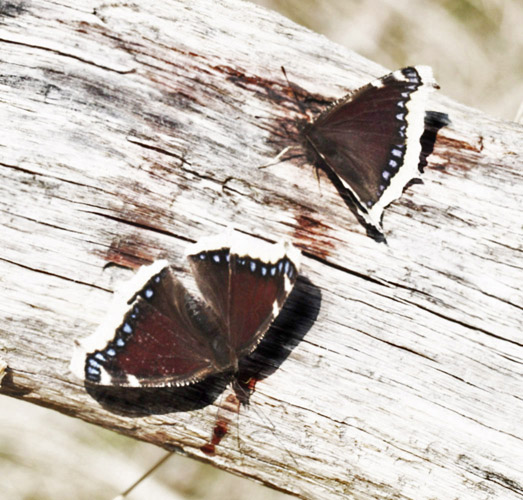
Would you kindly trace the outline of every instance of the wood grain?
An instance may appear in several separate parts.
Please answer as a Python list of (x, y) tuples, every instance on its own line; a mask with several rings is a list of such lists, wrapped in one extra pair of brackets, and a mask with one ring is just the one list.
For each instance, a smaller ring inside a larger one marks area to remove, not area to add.
[[(522, 272), (523, 126), (500, 121), (447, 99), (442, 91), (430, 99), (430, 110), (447, 115), (451, 123), (440, 130), (420, 184), (413, 186), (384, 213), (387, 245), (370, 239), (326, 176), (319, 172), (319, 185), (313, 168), (299, 152), (299, 123), (305, 120), (280, 69), (282, 65), (311, 117), (334, 99), (387, 71), (272, 12), (238, 1), (84, 2), (78, 8), (65, 3), (40, 1), (3, 3), (0, 7), (0, 107), (1, 243), (0, 356), (9, 364), (0, 391), (203, 460), (303, 498), (404, 499), (523, 499), (523, 405)], [(89, 393), (67, 370), (75, 339), (91, 334), (107, 310), (112, 291), (140, 265), (165, 256), (184, 274), (188, 267), (182, 257), (187, 244), (230, 225), (266, 240), (290, 239), (305, 252), (301, 279), (266, 347), (253, 358), (264, 371), (251, 399), (211, 458), (200, 451), (211, 435), (224, 383), (214, 381), (211, 387), (140, 393)], [(260, 170), (285, 146), (293, 145), (294, 158)]]

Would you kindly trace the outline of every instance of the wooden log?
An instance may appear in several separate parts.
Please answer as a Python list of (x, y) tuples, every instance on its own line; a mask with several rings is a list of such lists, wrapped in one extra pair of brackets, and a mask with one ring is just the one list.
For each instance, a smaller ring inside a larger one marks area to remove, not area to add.
[[(421, 183), (412, 187), (384, 213), (387, 245), (370, 239), (324, 174), (317, 183), (313, 168), (302, 156), (260, 170), (282, 147), (299, 143), (298, 122), (304, 119), (279, 68), (283, 65), (311, 115), (348, 91), (387, 71), (276, 14), (237, 0), (179, 2), (104, 3), (89, 0), (77, 6), (37, 0), (1, 4), (0, 171), (2, 176), (0, 276), (2, 280), (0, 354), (8, 365), (0, 391), (177, 451), (304, 498), (405, 499), (523, 499), (523, 409), (522, 272), (523, 126), (491, 118), (437, 94), (431, 98), (430, 109), (447, 115), (451, 123), (439, 131)], [(200, 451), (213, 429), (221, 384), (205, 390), (91, 393), (67, 371), (74, 340), (91, 334), (107, 310), (112, 291), (140, 265), (165, 256), (184, 273), (183, 251), (189, 243), (231, 225), (242, 231), (268, 240), (289, 239), (304, 251), (303, 275), (272, 339), (282, 347), (276, 357), (261, 352), (254, 357), (265, 370), (251, 400), (211, 458)]]

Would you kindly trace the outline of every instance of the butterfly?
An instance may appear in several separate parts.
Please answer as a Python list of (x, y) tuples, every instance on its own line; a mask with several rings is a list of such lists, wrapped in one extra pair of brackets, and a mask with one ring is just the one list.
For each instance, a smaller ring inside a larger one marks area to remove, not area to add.
[(319, 157), (320, 161), (339, 181), (354, 203), (358, 213), (366, 224), (383, 234), (381, 222), (384, 209), (400, 196), (408, 183), (419, 177), (418, 167), (421, 150), (420, 139), (424, 131), (425, 108), (429, 93), (438, 87), (433, 77), (431, 68), (423, 66), (402, 68), (362, 87), (337, 101), (304, 129), (303, 137), (307, 146)]
[(212, 375), (228, 372), (237, 372), (239, 361), (254, 350), (279, 312), (293, 287), (299, 271), (301, 253), (289, 243), (271, 244), (230, 232), (223, 235), (204, 238), (189, 249), (187, 255), (201, 298), (191, 295), (177, 277), (174, 269), (164, 259), (143, 267), (117, 296), (107, 318), (93, 335), (79, 342), (71, 362), (71, 370), (87, 384), (104, 386), (149, 387), (183, 386), (196, 383)]

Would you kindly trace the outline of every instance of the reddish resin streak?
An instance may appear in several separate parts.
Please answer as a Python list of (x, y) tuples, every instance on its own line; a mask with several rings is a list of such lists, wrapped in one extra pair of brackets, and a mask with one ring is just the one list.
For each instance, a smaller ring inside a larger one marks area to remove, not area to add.
[(205, 444), (200, 448), (202, 452), (208, 455), (214, 455), (216, 447), (227, 433), (228, 429), (228, 422), (224, 420), (218, 420), (213, 430), (213, 435), (210, 443)]

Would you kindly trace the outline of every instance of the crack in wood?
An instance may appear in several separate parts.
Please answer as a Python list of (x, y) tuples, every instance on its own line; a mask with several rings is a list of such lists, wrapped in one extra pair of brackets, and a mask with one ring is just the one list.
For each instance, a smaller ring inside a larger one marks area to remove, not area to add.
[(469, 330), (470, 330), (482, 333), (488, 336), (514, 345), (519, 347), (523, 347), (523, 343), (504, 337), (493, 332), (482, 328), (476, 325), (473, 325), (466, 322), (437, 311), (429, 309), (429, 308), (421, 304), (411, 301), (404, 299), (406, 303), (407, 303), (420, 309), (430, 313), (440, 318), (459, 325)]
[(471, 458), (464, 454), (459, 455), (457, 463), (463, 467), (466, 471), (471, 472), (488, 481), (494, 482), (507, 489), (519, 494), (523, 495), (523, 484), (515, 480), (509, 478), (504, 474), (487, 469), (479, 465)]
[[(70, 179), (65, 178), (53, 175), (46, 172), (34, 171), (17, 165), (13, 165), (2, 163), (0, 163), (0, 167), (8, 168), (30, 175), (59, 181), (76, 186), (95, 190), (105, 194), (114, 195), (114, 193), (103, 189), (98, 186), (75, 181)], [(54, 197), (69, 202), (78, 203), (82, 203), (75, 200), (65, 198), (61, 198), (57, 195), (52, 196)]]
[(187, 243), (193, 243), (196, 241), (179, 234), (147, 224), (134, 221), (128, 219), (107, 214), (102, 212), (90, 211), (83, 211), (103, 218), (127, 225), (132, 227), (141, 229), (149, 231), (166, 236), (172, 237), (179, 240), (183, 241)]
[(394, 284), (389, 281), (378, 278), (372, 277), (331, 261), (324, 258), (303, 250), (304, 255), (333, 269), (344, 272), (368, 282), (389, 288)]
[(112, 72), (118, 74), (124, 75), (129, 74), (136, 72), (136, 68), (133, 68), (125, 70), (120, 70), (96, 63), (88, 60), (79, 56), (55, 49), (48, 47), (31, 44), (2, 38), (0, 38), (0, 43), (4, 43), (19, 46), (40, 50), (58, 55), (63, 57), (70, 58), (94, 67)]
[(136, 138), (129, 136), (128, 135), (127, 140), (131, 143), (137, 145), (146, 149), (154, 151), (174, 158), (178, 160), (183, 164), (185, 163), (190, 164), (190, 163), (186, 161), (184, 155), (180, 155), (171, 151), (165, 149), (158, 146), (151, 145), (139, 140)]
[(106, 292), (110, 292), (110, 290), (99, 286), (93, 283), (86, 282), (79, 280), (73, 279), (67, 276), (62, 275), (41, 269), (19, 263), (19, 262), (14, 261), (0, 257), (0, 261), (2, 261), (16, 266), (27, 270), (41, 274), (58, 278), (66, 281), (85, 286), (98, 289)]

